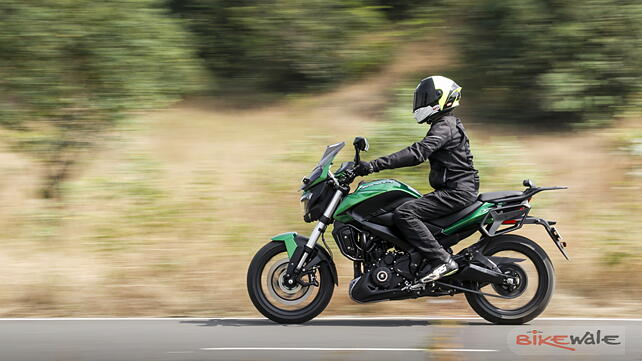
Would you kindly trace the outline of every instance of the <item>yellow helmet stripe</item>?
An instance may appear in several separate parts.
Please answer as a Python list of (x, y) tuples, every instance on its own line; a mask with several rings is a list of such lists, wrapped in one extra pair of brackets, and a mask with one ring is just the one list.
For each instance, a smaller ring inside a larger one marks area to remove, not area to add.
[(453, 82), (449, 79), (442, 76), (431, 76), (436, 90), (441, 90), (442, 94), (438, 101), (439, 106), (441, 111), (443, 109), (447, 98), (448, 98), (450, 87)]

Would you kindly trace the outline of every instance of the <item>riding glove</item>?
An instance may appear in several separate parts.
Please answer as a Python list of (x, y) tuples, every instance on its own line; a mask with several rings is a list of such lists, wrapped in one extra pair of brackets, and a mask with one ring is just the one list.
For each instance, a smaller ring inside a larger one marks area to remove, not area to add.
[(357, 165), (354, 170), (354, 173), (358, 176), (365, 176), (371, 173), (373, 173), (373, 166), (369, 162), (361, 161), (357, 164)]

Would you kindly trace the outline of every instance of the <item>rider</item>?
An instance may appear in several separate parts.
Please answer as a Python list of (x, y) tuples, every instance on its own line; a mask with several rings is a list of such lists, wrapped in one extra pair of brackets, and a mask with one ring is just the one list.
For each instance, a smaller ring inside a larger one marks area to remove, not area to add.
[(457, 212), (476, 201), (479, 185), (478, 171), (473, 167), (473, 157), (470, 151), (468, 138), (460, 119), (452, 115), (452, 110), (459, 105), (462, 88), (450, 79), (442, 76), (431, 76), (422, 80), (415, 90), (413, 108), (414, 116), (418, 123), (432, 124), (426, 136), (421, 140), (399, 151), (369, 162), (360, 161), (355, 170), (356, 175), (363, 176), (386, 169), (392, 169), (418, 165), (428, 160), (430, 164), (429, 183), (435, 190), (420, 198), (406, 202), (396, 209), (394, 213), (395, 224), (401, 230), (407, 241), (421, 253), (431, 267), (424, 267), (420, 275), (420, 281), (426, 283), (454, 273), (458, 270), (458, 265), (434, 237), (424, 222)]

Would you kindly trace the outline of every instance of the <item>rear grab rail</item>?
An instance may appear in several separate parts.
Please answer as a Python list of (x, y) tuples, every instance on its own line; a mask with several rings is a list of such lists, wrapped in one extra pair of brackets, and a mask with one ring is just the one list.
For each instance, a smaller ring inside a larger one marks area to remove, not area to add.
[[(508, 205), (490, 209), (484, 217), (480, 225), (480, 229), (481, 233), (488, 237), (493, 237), (517, 230), (521, 228), (530, 210), (530, 205), (526, 202), (522, 202), (524, 203)], [(513, 224), (510, 226), (499, 230), (502, 224)]]

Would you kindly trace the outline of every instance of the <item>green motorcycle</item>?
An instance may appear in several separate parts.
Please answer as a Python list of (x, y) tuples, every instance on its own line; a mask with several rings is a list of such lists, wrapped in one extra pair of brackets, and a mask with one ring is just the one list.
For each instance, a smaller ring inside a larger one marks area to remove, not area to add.
[[(430, 296), (434, 297), (464, 293), (469, 305), (484, 319), (497, 324), (524, 324), (543, 312), (551, 298), (555, 285), (553, 264), (545, 251), (533, 240), (512, 233), (526, 224), (542, 225), (567, 260), (566, 246), (554, 226), (555, 222), (529, 216), (531, 198), (538, 193), (567, 187), (537, 187), (529, 180), (524, 181), (525, 190), (482, 193), (473, 204), (457, 212), (425, 223), (437, 239), (450, 253), (453, 245), (478, 232), (481, 239), (452, 256), (459, 266), (458, 272), (434, 282), (420, 283), (417, 276), (424, 266), (422, 256), (401, 237), (393, 221), (393, 211), (403, 203), (422, 196), (410, 186), (391, 178), (360, 183), (351, 194), (350, 185), (356, 177), (353, 171), (362, 151), (367, 151), (368, 145), (366, 138), (357, 137), (354, 142), (355, 162), (345, 162), (333, 173), (330, 168), (335, 157), (344, 146), (343, 142), (328, 146), (319, 162), (308, 177), (303, 179), (301, 200), (306, 222), (317, 222), (309, 238), (293, 232), (279, 234), (257, 252), (250, 264), (247, 276), (248, 291), (253, 304), (264, 315), (277, 323), (302, 323), (314, 318), (323, 311), (331, 299), (338, 277), (332, 254), (325, 241), (324, 234), (329, 224), (334, 224), (332, 235), (341, 253), (354, 263), (354, 277), (349, 286), (349, 297), (360, 303), (388, 300), (399, 300)], [(325, 246), (318, 244), (320, 238)]]

